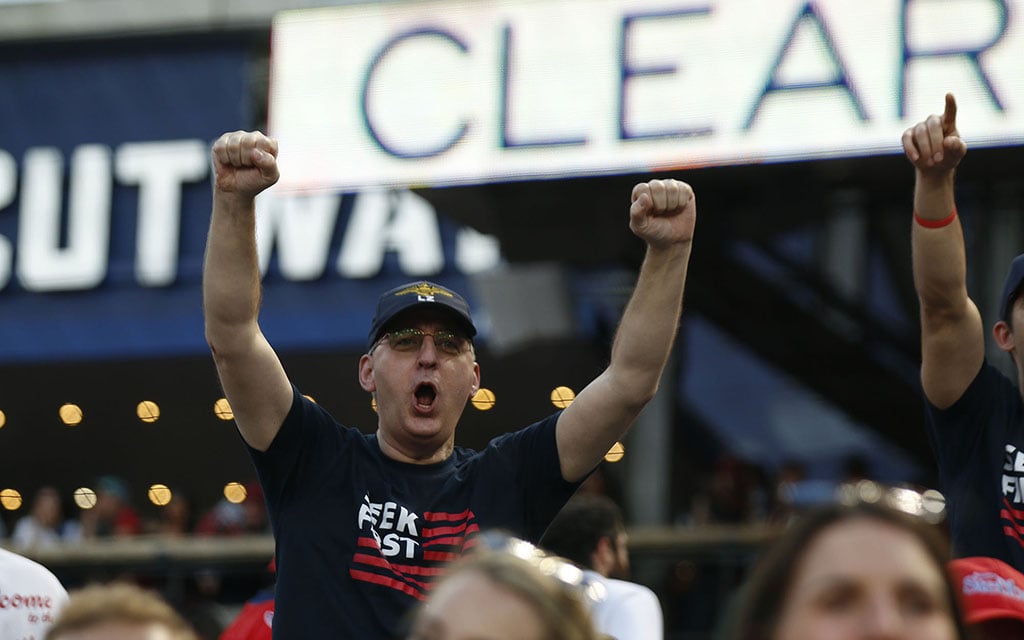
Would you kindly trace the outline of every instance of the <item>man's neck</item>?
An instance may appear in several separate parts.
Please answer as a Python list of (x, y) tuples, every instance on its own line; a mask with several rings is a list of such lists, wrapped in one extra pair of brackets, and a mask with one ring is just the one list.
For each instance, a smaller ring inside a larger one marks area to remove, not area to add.
[(386, 457), (399, 462), (410, 464), (427, 465), (442, 462), (450, 457), (454, 449), (454, 440), (445, 441), (440, 447), (403, 447), (392, 441), (383, 434), (382, 430), (378, 429), (377, 434), (378, 445), (381, 451)]

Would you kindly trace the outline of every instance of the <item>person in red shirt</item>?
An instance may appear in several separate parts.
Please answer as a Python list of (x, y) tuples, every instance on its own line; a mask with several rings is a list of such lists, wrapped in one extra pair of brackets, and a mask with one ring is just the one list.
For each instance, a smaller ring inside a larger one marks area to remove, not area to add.
[[(274, 612), (274, 584), (257, 592), (253, 597), (246, 601), (238, 615), (222, 633), (218, 640), (271, 640), (272, 634), (272, 624)], [(268, 566), (268, 572), (273, 575), (276, 568), (273, 558)]]

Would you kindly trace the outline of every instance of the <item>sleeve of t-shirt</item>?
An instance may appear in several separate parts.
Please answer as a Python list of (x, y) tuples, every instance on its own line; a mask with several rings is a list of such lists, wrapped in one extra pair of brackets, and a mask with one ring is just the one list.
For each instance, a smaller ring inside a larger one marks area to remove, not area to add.
[(293, 403), (272, 443), (265, 452), (246, 446), (256, 468), (272, 520), (289, 501), (296, 498), (298, 488), (320, 486), (323, 475), (342, 459), (339, 454), (345, 445), (347, 439), (352, 437), (356, 431), (342, 428), (321, 406), (305, 398), (293, 384)]
[(998, 422), (998, 412), (1008, 412), (1008, 402), (1018, 393), (1011, 381), (986, 362), (960, 398), (947, 409), (939, 409), (926, 399), (926, 410), (930, 437), (940, 470), (953, 480), (957, 469), (961, 468), (959, 461), (971, 459), (975, 450), (983, 443), (986, 431)]
[(663, 640), (663, 616), (661, 607), (656, 595), (649, 589), (639, 584), (627, 594), (623, 594), (599, 619), (600, 631), (617, 640)]
[(500, 470), (511, 477), (527, 498), (524, 502), (526, 513), (524, 514), (528, 538), (534, 541), (539, 540), (544, 531), (561, 508), (582, 482), (568, 482), (562, 477), (555, 433), (559, 412), (520, 430), (497, 437), (487, 446), (488, 464), (498, 465)]

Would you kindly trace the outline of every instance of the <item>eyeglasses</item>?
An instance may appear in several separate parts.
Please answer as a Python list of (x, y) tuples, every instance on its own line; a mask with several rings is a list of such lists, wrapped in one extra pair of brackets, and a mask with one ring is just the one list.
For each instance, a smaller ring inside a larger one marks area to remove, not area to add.
[(854, 483), (844, 483), (836, 489), (836, 498), (839, 503), (850, 506), (860, 503), (881, 503), (889, 507), (922, 519), (931, 524), (939, 524), (946, 517), (946, 503), (944, 495), (932, 488), (920, 492), (914, 489), (895, 486), (891, 487), (869, 480), (862, 480)]
[(371, 354), (382, 342), (387, 341), (392, 350), (402, 353), (409, 353), (418, 352), (421, 348), (424, 338), (428, 336), (432, 338), (435, 348), (446, 355), (456, 356), (464, 352), (470, 340), (449, 330), (442, 330), (432, 333), (425, 332), (415, 328), (408, 328), (389, 332), (383, 335), (373, 346), (370, 350)]
[(784, 483), (779, 487), (779, 499), (790, 507), (807, 507), (824, 506), (837, 503), (845, 507), (855, 507), (861, 504), (881, 504), (885, 506), (919, 518), (930, 524), (939, 524), (946, 516), (946, 500), (942, 493), (933, 489), (918, 490), (900, 486), (890, 486), (870, 480), (861, 480), (842, 483), (835, 487), (826, 487), (814, 482), (807, 483), (812, 486), (800, 486), (806, 483)]

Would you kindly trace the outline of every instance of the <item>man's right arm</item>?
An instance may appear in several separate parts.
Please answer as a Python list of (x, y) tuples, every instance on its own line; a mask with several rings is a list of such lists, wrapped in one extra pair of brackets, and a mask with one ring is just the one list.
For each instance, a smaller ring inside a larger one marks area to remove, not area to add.
[(215, 175), (212, 212), (203, 271), (203, 302), (206, 338), (211, 349), (223, 389), (242, 437), (253, 448), (264, 451), (270, 446), (290, 408), (293, 398), (291, 385), (277, 356), (259, 328), (258, 313), (261, 292), (255, 236), (255, 195), (277, 182), (277, 142), (260, 133), (239, 131), (222, 135), (213, 146), (212, 157)]
[(984, 333), (981, 316), (975, 304), (968, 296), (966, 285), (966, 262), (963, 232), (958, 216), (948, 220), (955, 210), (954, 171), (966, 152), (966, 147), (956, 128), (956, 103), (952, 94), (947, 94), (944, 114), (931, 116), (905, 131), (902, 139), (905, 153), (916, 169), (914, 204), (916, 217), (912, 231), (912, 252), (914, 281), (920, 304), (922, 340), (922, 386), (927, 399), (938, 408), (947, 408), (959, 399), (977, 374), (984, 359)]

